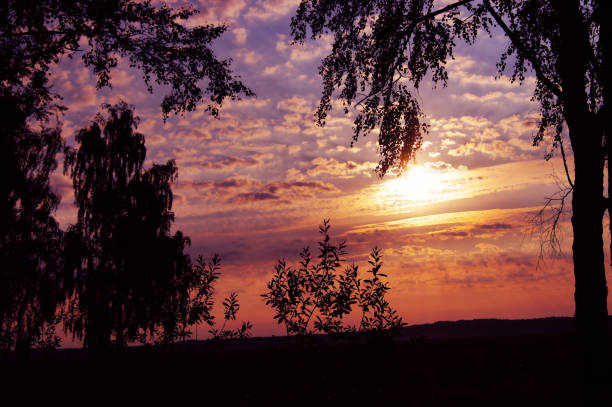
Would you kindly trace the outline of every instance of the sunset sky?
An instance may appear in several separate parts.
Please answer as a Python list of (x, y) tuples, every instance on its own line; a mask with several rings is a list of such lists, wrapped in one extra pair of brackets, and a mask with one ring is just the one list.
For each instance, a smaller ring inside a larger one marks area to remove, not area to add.
[[(160, 105), (165, 89), (156, 87), (153, 95), (148, 94), (139, 73), (122, 64), (112, 75), (113, 88), (96, 91), (94, 78), (78, 58), (62, 60), (53, 77), (54, 90), (63, 95), (69, 109), (64, 118), (64, 134), (70, 144), (76, 130), (88, 125), (101, 104), (122, 99), (135, 106), (146, 141), (148, 163), (177, 159), (179, 178), (174, 186), (176, 226), (192, 239), (191, 255), (220, 253), (223, 266), (217, 292), (218, 302), (231, 291), (237, 291), (242, 306), (237, 319), (252, 321), (255, 335), (283, 334), (260, 297), (279, 257), (295, 265), (299, 249), (309, 245), (314, 251), (322, 218), (331, 218), (333, 240), (347, 239), (349, 259), (365, 269), (368, 252), (374, 245), (382, 248), (385, 271), (390, 275), (391, 303), (409, 324), (449, 320), (496, 317), (517, 318), (573, 314), (573, 282), (569, 217), (564, 217), (560, 229), (564, 251), (559, 258), (546, 257), (538, 263), (540, 236), (533, 220), (546, 198), (557, 191), (566, 178), (560, 159), (544, 160), (550, 141), (537, 148), (532, 146), (539, 106), (530, 100), (536, 80), (529, 75), (521, 86), (503, 76), (495, 80), (496, 64), (506, 42), (502, 35), (484, 36), (472, 47), (458, 46), (449, 68), (449, 87), (432, 89), (431, 82), (423, 82), (418, 94), (431, 129), (415, 161), (402, 175), (391, 173), (380, 179), (374, 172), (378, 159), (375, 133), (350, 146), (352, 117), (335, 110), (324, 128), (316, 127), (313, 116), (322, 88), (317, 67), (330, 48), (326, 38), (300, 45), (290, 45), (289, 20), (300, 0), (201, 0), (193, 24), (226, 23), (230, 29), (214, 44), (218, 57), (232, 57), (234, 69), (258, 97), (224, 104), (218, 120), (201, 110), (162, 121)], [(76, 220), (70, 182), (59, 169), (53, 179), (63, 198), (57, 215), (64, 228)], [(199, 327), (200, 338), (208, 329)]]

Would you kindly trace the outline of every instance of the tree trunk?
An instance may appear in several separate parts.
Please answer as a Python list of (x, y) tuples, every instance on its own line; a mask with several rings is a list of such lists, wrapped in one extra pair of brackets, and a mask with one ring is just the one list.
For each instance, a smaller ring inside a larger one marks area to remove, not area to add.
[[(600, 376), (604, 367), (606, 358), (607, 326), (608, 313), (607, 306), (607, 296), (608, 292), (605, 273), (603, 241), (603, 216), (604, 210), (603, 197), (603, 167), (598, 159), (587, 151), (575, 154), (575, 187), (572, 199), (573, 253), (575, 284), (575, 315), (578, 344), (584, 360), (587, 375)], [(595, 379), (595, 377), (584, 377), (588, 380)]]
[(110, 338), (111, 334), (110, 323), (110, 311), (108, 307), (108, 299), (105, 293), (97, 293), (90, 294), (88, 308), (88, 312), (86, 326), (86, 342), (90, 359), (104, 359), (107, 355), (111, 346)]
[(607, 289), (605, 272), (603, 240), (603, 215), (606, 208), (603, 191), (605, 153), (603, 144), (604, 134), (595, 114), (590, 110), (587, 98), (585, 80), (588, 64), (588, 53), (590, 48), (588, 30), (582, 18), (579, 0), (564, 0), (551, 3), (559, 19), (559, 35), (557, 70), (561, 82), (563, 111), (568, 128), (574, 156), (575, 168), (574, 190), (572, 199), (573, 253), (575, 284), (575, 317), (577, 341), (583, 364), (582, 376), (587, 404), (592, 405), (599, 401), (605, 378), (604, 373), (607, 361)]

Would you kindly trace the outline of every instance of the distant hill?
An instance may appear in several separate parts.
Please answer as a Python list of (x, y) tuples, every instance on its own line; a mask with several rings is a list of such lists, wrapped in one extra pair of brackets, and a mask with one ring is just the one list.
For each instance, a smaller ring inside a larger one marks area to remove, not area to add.
[[(451, 321), (441, 321), (430, 324), (413, 325), (403, 328), (401, 333), (401, 337), (417, 337), (421, 336), (431, 339), (474, 338), (499, 337), (530, 335), (560, 335), (573, 333), (575, 320), (571, 317), (546, 317), (548, 318), (524, 319), (482, 319)], [(612, 316), (608, 316), (609, 329), (612, 328)]]
[[(538, 336), (559, 336), (572, 335), (574, 331), (574, 319), (570, 317), (545, 317), (547, 318), (523, 319), (483, 319), (448, 321), (441, 321), (429, 324), (410, 325), (401, 330), (398, 341), (414, 340), (422, 337), (428, 340), (504, 338)], [(176, 350), (185, 348), (203, 350), (215, 349), (236, 350), (267, 350), (286, 345), (294, 340), (281, 336), (272, 336), (270, 337), (253, 337), (233, 342), (217, 343), (206, 340), (189, 340), (183, 343), (179, 342), (173, 345)], [(87, 352), (80, 348), (60, 348), (54, 352), (57, 359), (87, 359)], [(335, 341), (325, 335), (317, 334), (311, 337), (314, 341), (309, 343), (327, 343)], [(34, 359), (45, 357), (46, 351), (33, 350), (32, 355)], [(608, 316), (609, 331), (612, 332), (612, 316)], [(131, 349), (137, 349), (141, 346), (136, 346)]]

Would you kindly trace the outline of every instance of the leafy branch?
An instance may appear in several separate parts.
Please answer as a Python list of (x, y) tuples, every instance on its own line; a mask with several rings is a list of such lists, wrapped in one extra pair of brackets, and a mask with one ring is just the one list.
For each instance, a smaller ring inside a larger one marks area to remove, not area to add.
[[(363, 280), (358, 277), (358, 266), (354, 264), (346, 267), (341, 273), (338, 269), (342, 266), (346, 252), (346, 242), (341, 242), (336, 245), (332, 245), (329, 233), (330, 221), (325, 219), (319, 229), (322, 238), (318, 243), (319, 250), (318, 263), (311, 265), (311, 255), (308, 246), (300, 254), (300, 265), (297, 269), (287, 265), (284, 260), (278, 260), (272, 279), (267, 284), (267, 292), (261, 295), (265, 301), (275, 312), (274, 318), (280, 324), (284, 324), (288, 335), (303, 335), (315, 332), (330, 334), (349, 332), (383, 331), (399, 328), (405, 325), (385, 297), (391, 287), (382, 279), (388, 276), (382, 272), (382, 255), (379, 249), (375, 247), (370, 254), (368, 277)], [(355, 306), (362, 310), (359, 326), (344, 326), (343, 318), (351, 314)], [(312, 319), (314, 331), (308, 331)]]
[(230, 340), (247, 338), (251, 335), (250, 331), (252, 328), (252, 324), (248, 321), (242, 321), (240, 328), (230, 329), (225, 328), (228, 322), (235, 320), (238, 311), (240, 307), (238, 300), (238, 294), (235, 292), (231, 292), (228, 297), (226, 297), (222, 303), (224, 307), (224, 321), (222, 327), (219, 329), (212, 329), (208, 332), (213, 336), (213, 340)]

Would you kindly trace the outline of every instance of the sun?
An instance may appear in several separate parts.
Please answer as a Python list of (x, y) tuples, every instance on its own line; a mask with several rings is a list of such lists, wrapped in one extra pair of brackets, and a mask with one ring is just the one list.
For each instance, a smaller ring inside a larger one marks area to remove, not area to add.
[(378, 198), (383, 201), (385, 205), (396, 206), (417, 206), (444, 201), (453, 198), (459, 188), (455, 181), (457, 174), (447, 171), (435, 169), (420, 165), (414, 165), (409, 168), (399, 176), (385, 180), (380, 186), (378, 194)]

